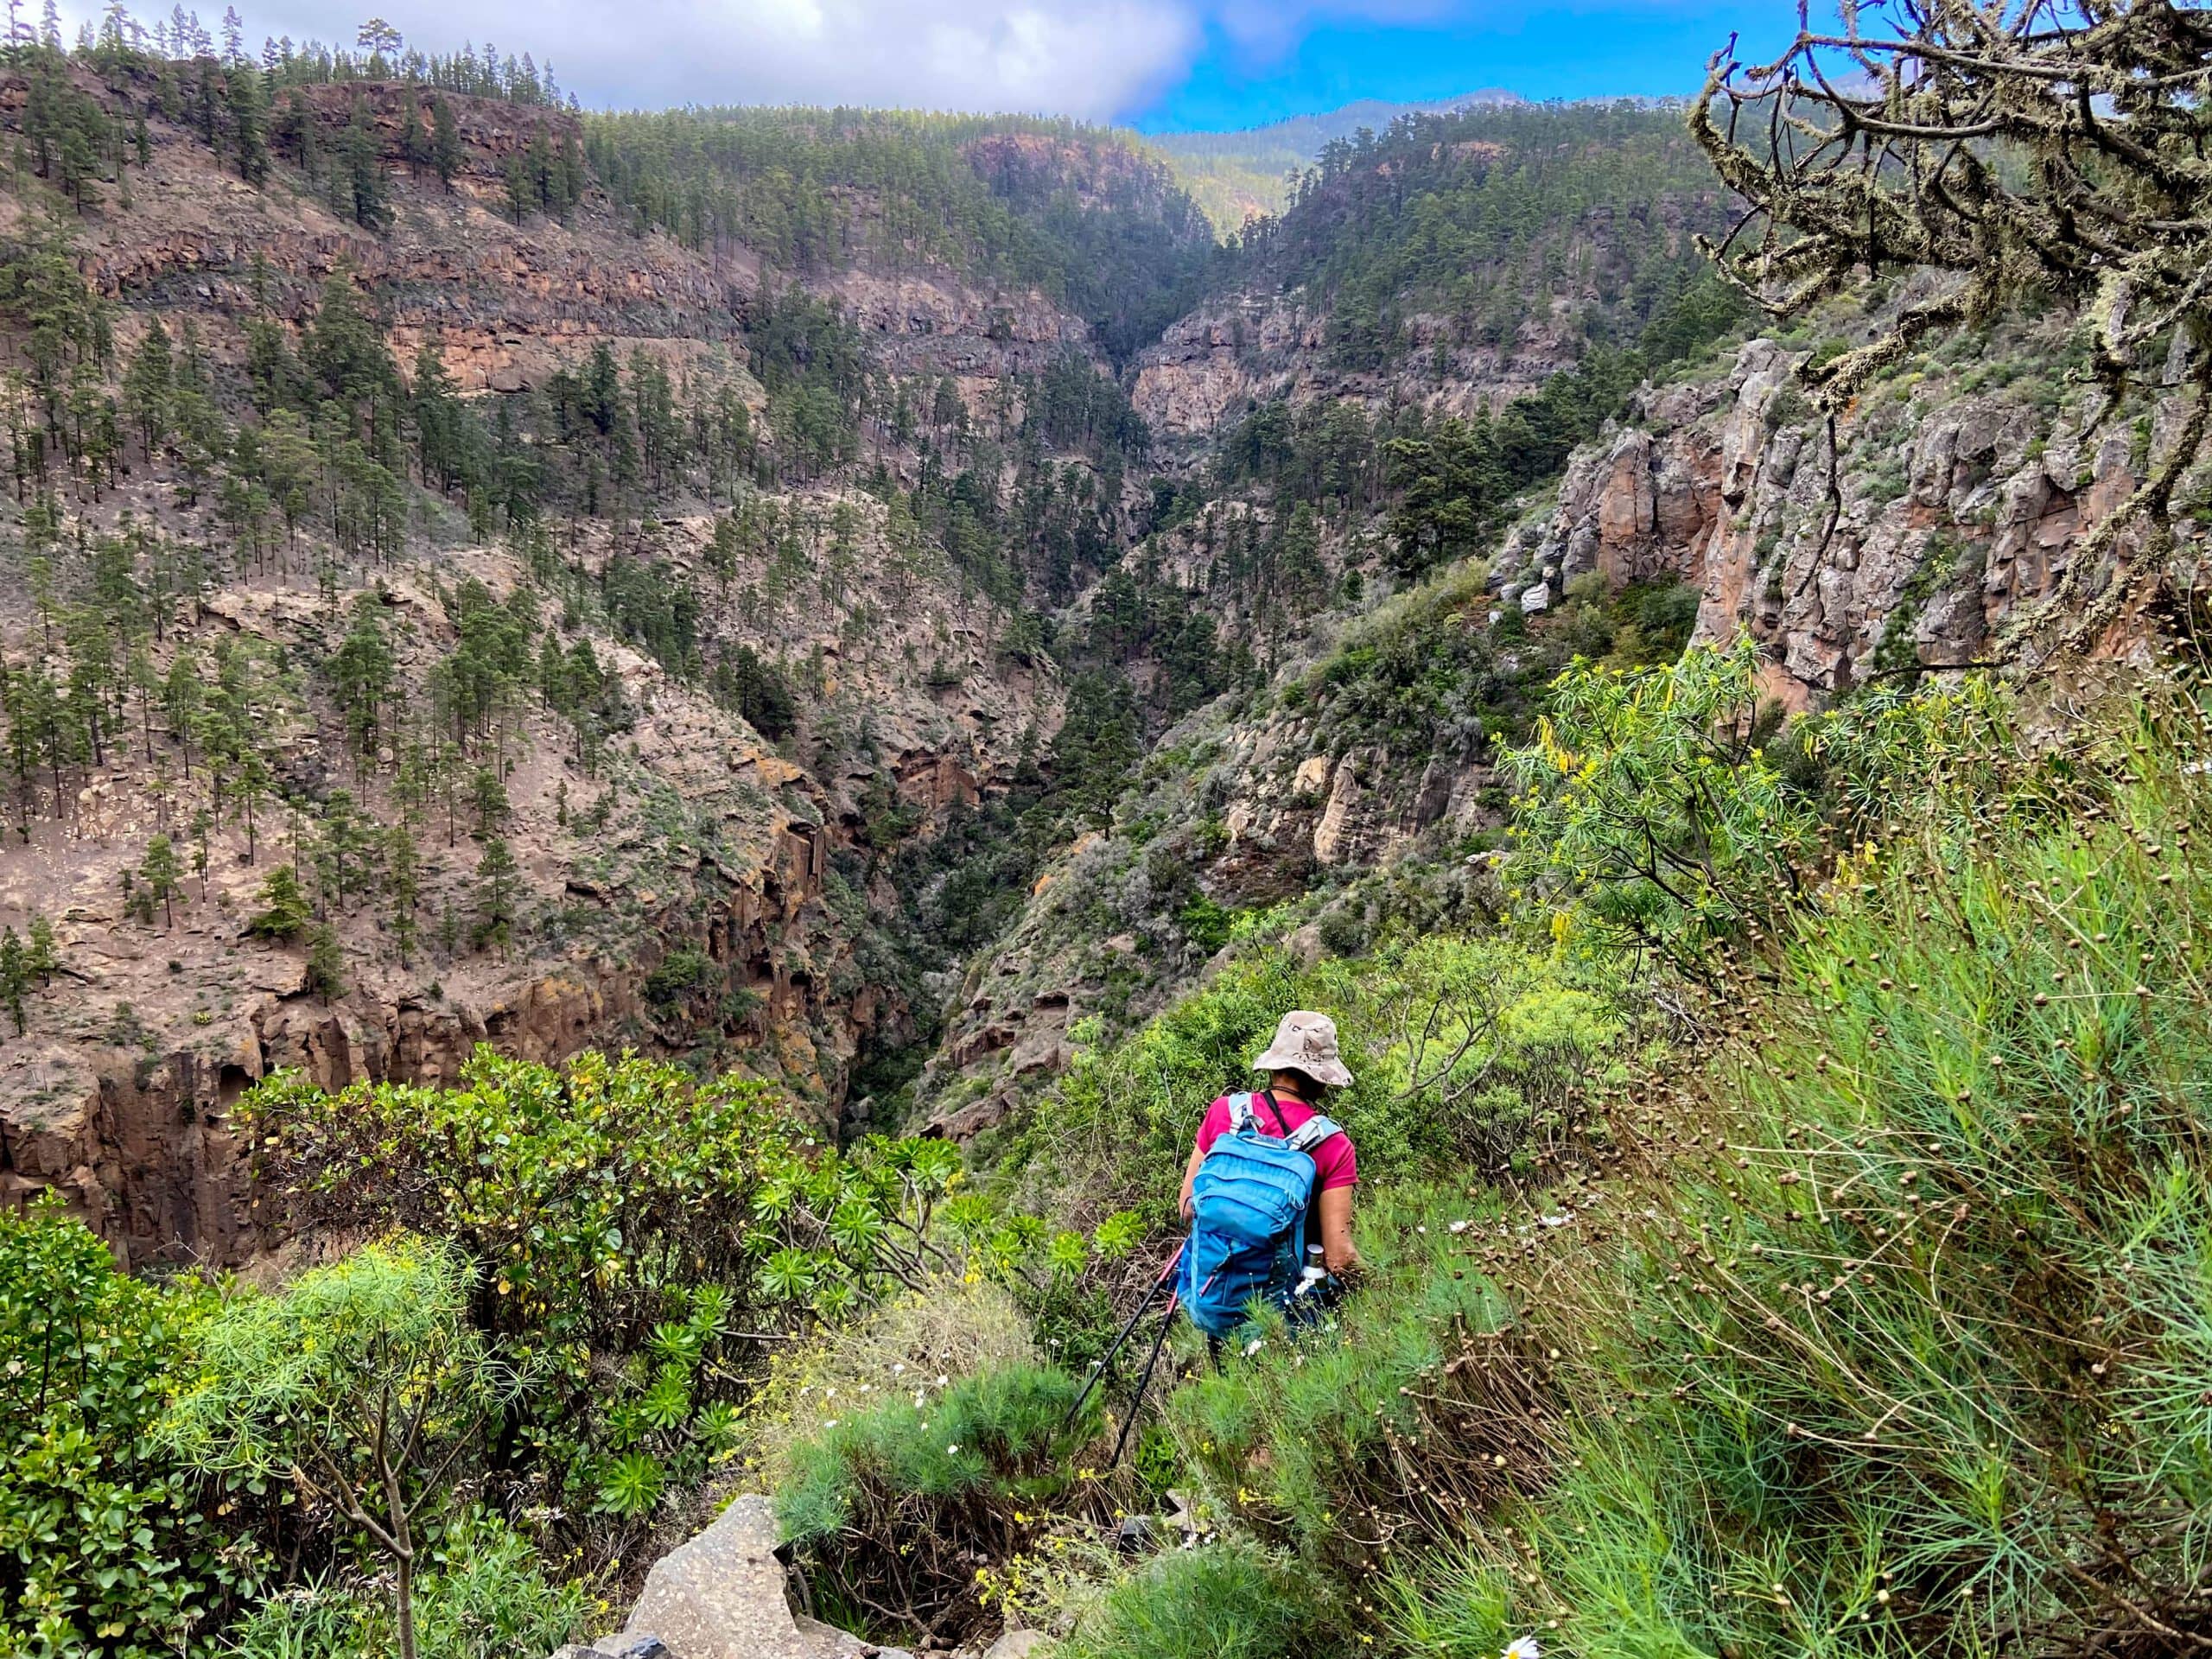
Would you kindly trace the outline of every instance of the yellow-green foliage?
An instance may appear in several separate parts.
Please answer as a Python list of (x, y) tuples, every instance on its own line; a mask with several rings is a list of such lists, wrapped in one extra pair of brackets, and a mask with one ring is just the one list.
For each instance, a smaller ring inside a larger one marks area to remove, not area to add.
[(977, 1278), (969, 1281), (943, 1276), (894, 1298), (847, 1325), (779, 1353), (759, 1393), (747, 1403), (742, 1424), (742, 1462), (749, 1478), (774, 1487), (788, 1475), (793, 1448), (890, 1398), (925, 1400), (964, 1376), (1034, 1363), (1038, 1357), (1026, 1317), (1002, 1285)]
[(1551, 1408), (1568, 1432), (1548, 1475), (1452, 1558), (1408, 1575), (1400, 1632), (1414, 1652), (1467, 1656), (1553, 1619), (1579, 1656), (2188, 1651), (2177, 1632), (2212, 1629), (2202, 1573), (2212, 1535), (2212, 1187), (2204, 1147), (2212, 1092), (2212, 858), (2194, 840), (2212, 815), (2201, 735), (2187, 720), (2094, 753), (1983, 755), (2001, 793), (1951, 797), (1910, 836), (1849, 860), (1790, 936), (1753, 1026), (1694, 1096), (1657, 1078), (1621, 1122), (1659, 1160), (1620, 1253), (1490, 1262), (1567, 1357)]
[(1491, 1173), (1574, 1132), (1586, 1084), (1603, 1076), (1629, 1034), (1616, 964), (1573, 960), (1504, 938), (1438, 937), (1385, 942), (1368, 957), (1301, 963), (1287, 948), (1268, 948), (1229, 966), (1123, 1043), (1083, 1052), (1057, 1087), (1038, 1102), (1001, 1164), (1025, 1201), (1081, 1215), (1129, 1206), (1166, 1223), (1179, 1168), (1207, 1105), (1220, 1094), (1258, 1086), (1250, 1065), (1284, 1012), (1303, 1007), (1335, 1017), (1356, 1084), (1331, 1096), (1327, 1109), (1357, 1142), (1363, 1179), (1398, 1180), (1469, 1163)]
[(1813, 805), (1794, 789), (1754, 738), (1759, 649), (1746, 635), (1726, 651), (1694, 645), (1677, 664), (1644, 671), (1607, 670), (1578, 663), (1553, 685), (1553, 714), (1539, 722), (1535, 742), (1504, 757), (1516, 784), (1515, 893), (1564, 886), (1613, 944), (1659, 945), (1689, 961), (1707, 944), (1771, 918), (1802, 883), (1802, 866), (1816, 847), (1820, 827)]
[(1554, 931), (1606, 949), (1655, 949), (1701, 977), (1715, 949), (1781, 925), (1814, 889), (1835, 852), (1894, 822), (1954, 825), (1959, 812), (2009, 787), (2006, 702), (1986, 679), (1910, 694), (1896, 686), (1878, 687), (1836, 709), (1773, 731), (1779, 709), (1762, 704), (1760, 648), (1745, 634), (1725, 647), (1694, 645), (1676, 661), (1636, 671), (1577, 662), (1551, 686), (1551, 715), (1539, 721), (1534, 742), (1503, 757), (1517, 786), (1508, 894), (1519, 903), (1555, 906)]
[(798, 1334), (918, 1281), (925, 1271), (917, 1239), (959, 1173), (957, 1152), (944, 1142), (868, 1141), (841, 1152), (827, 1145), (772, 1086), (733, 1077), (702, 1084), (667, 1063), (586, 1052), (557, 1070), (479, 1050), (455, 1089), (362, 1084), (334, 1096), (285, 1073), (250, 1095), (239, 1114), (253, 1136), (262, 1192), (285, 1193), (293, 1222), (345, 1235), (395, 1227), (453, 1241), (480, 1276), (470, 1319), (531, 1381), (509, 1413), (513, 1455), (550, 1480), (571, 1523), (592, 1514), (640, 1523), (670, 1486), (695, 1481), (729, 1446), (741, 1384), (762, 1364), (764, 1345), (746, 1333)]

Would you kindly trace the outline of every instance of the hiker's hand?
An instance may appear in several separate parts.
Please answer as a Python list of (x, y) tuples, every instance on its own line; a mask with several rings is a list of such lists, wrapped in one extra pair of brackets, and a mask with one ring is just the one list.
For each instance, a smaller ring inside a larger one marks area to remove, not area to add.
[(1180, 1196), (1179, 1206), (1182, 1218), (1186, 1224), (1192, 1221), (1194, 1216), (1194, 1204), (1192, 1196), (1186, 1188)]

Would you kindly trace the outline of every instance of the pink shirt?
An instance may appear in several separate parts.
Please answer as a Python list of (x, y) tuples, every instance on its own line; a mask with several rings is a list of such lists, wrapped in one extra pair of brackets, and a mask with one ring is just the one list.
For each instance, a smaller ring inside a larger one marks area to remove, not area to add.
[[(1357, 1180), (1356, 1153), (1349, 1134), (1338, 1133), (1310, 1149), (1317, 1170), (1316, 1192), (1352, 1186)], [(1216, 1141), (1231, 1128), (1231, 1109), (1228, 1096), (1216, 1099), (1207, 1110), (1197, 1135), (1196, 1145), (1201, 1154), (1210, 1152)], [(1317, 1113), (1314, 1106), (1287, 1096), (1274, 1096), (1281, 1113), (1281, 1129), (1293, 1133)], [(1268, 1095), (1255, 1092), (1253, 1101), (1254, 1117), (1262, 1131), (1273, 1136), (1278, 1129), (1276, 1112), (1270, 1109)]]

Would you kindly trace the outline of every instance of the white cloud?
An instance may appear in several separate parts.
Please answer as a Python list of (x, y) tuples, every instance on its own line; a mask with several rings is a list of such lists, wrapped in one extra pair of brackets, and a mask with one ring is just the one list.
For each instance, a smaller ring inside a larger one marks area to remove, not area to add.
[[(555, 0), (524, 9), (501, 0), (458, 0), (420, 9), (405, 0), (282, 0), (277, 5), (239, 4), (251, 41), (269, 35), (350, 42), (361, 16), (378, 10), (423, 50), (446, 52), (467, 41), (551, 61), (562, 83), (593, 105), (656, 106), (676, 103), (838, 103), (970, 111), (1051, 111), (1099, 119), (1140, 103), (1185, 72), (1203, 42), (1200, 14), (1190, 0)], [(225, 0), (200, 0), (202, 19), (213, 29)]]
[[(1186, 73), (1213, 29), (1248, 55), (1267, 58), (1290, 48), (1306, 29), (1326, 19), (1413, 22), (1464, 8), (1465, 0), (552, 0), (525, 7), (501, 0), (238, 0), (250, 42), (283, 35), (349, 44), (362, 17), (378, 11), (423, 50), (448, 52), (466, 41), (533, 54), (590, 105), (652, 106), (679, 103), (840, 103), (970, 111), (1048, 111), (1100, 119), (1141, 105)], [(226, 0), (197, 0), (203, 23), (214, 29)], [(95, 0), (75, 0), (63, 8), (73, 21), (97, 10)], [(136, 0), (145, 21), (167, 12), (162, 0)]]

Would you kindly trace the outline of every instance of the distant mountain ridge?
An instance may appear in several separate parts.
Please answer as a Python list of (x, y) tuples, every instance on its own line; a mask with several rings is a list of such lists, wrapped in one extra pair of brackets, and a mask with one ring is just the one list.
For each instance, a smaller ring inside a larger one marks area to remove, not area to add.
[(1224, 132), (1176, 132), (1144, 135), (1144, 142), (1169, 159), (1185, 188), (1223, 232), (1232, 231), (1253, 216), (1280, 213), (1288, 200), (1287, 175), (1313, 165), (1327, 143), (1352, 137), (1363, 127), (1380, 132), (1399, 118), (1411, 114), (1442, 114), (1469, 108), (1517, 105), (1529, 101), (1504, 89), (1487, 88), (1429, 102), (1395, 102), (1373, 99), (1360, 99), (1332, 111), (1290, 117), (1265, 125)]

